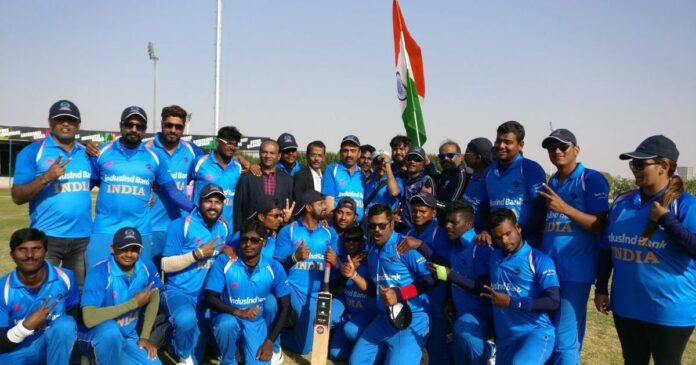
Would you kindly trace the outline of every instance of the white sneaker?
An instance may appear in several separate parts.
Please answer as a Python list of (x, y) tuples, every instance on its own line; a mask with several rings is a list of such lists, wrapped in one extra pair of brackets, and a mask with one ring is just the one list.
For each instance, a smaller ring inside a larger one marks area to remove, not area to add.
[(284, 356), (281, 348), (278, 352), (274, 352), (271, 359), (271, 364), (274, 365), (282, 365), (284, 362)]
[(188, 357), (184, 359), (180, 359), (177, 365), (194, 365), (194, 363), (191, 356)]
[(488, 365), (495, 365), (496, 361), (496, 343), (491, 340), (487, 340), (488, 344), (492, 347), (491, 356), (488, 361)]

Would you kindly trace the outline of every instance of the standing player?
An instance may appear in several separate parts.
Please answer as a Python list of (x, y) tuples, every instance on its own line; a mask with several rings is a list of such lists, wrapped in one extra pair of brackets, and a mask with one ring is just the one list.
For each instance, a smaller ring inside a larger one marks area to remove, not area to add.
[(207, 274), (221, 248), (227, 240), (229, 235), (227, 225), (221, 217), (224, 205), (225, 195), (221, 187), (214, 184), (208, 184), (199, 193), (198, 207), (186, 216), (176, 220), (170, 225), (162, 259), (162, 270), (166, 273), (164, 299), (173, 331), (172, 341), (174, 352), (183, 364), (199, 363), (203, 357), (208, 336), (208, 329), (202, 288)]
[(405, 158), (408, 151), (411, 146), (411, 141), (407, 136), (401, 135), (397, 135), (390, 140), (391, 156), (392, 163), (391, 164), (392, 170), (396, 176), (406, 179), (407, 177), (406, 171), (407, 167)]
[(444, 206), (453, 201), (461, 199), (466, 187), (468, 183), (468, 175), (466, 171), (466, 166), (462, 161), (461, 148), (458, 143), (452, 140), (446, 140), (440, 145), (439, 149), (438, 158), (443, 171), (432, 174), (437, 187), (438, 215), (438, 219), (441, 226), (444, 227)]
[(565, 129), (557, 129), (542, 141), (542, 147), (547, 149), (551, 162), (559, 169), (539, 193), (546, 199), (548, 209), (542, 243), (540, 250), (554, 260), (560, 284), (561, 303), (554, 315), (554, 325), (556, 329), (556, 344), (552, 360), (557, 364), (579, 364), (582, 345), (585, 329), (587, 303), (591, 285), (596, 277), (596, 264), (600, 239), (608, 206), (609, 185), (601, 173), (584, 167), (577, 159), (580, 149), (573, 133)]
[(46, 260), (56, 266), (62, 266), (74, 272), (78, 285), (82, 286), (85, 274), (84, 255), (92, 229), (91, 206), (91, 182), (93, 171), (84, 147), (76, 142), (75, 138), (81, 123), (80, 112), (76, 105), (67, 100), (60, 100), (51, 106), (48, 120), (51, 132), (45, 139), (35, 141), (23, 149), (17, 157), (12, 189), (12, 198), (15, 204), (29, 203), (31, 226), (42, 231), (47, 235), (48, 249)]
[(76, 320), (79, 308), (79, 292), (72, 272), (54, 266), (44, 260), (47, 252), (47, 238), (42, 231), (32, 228), (24, 228), (14, 232), (10, 239), (10, 254), (17, 268), (0, 279), (4, 289), (3, 296), (0, 300), (0, 362), (7, 365), (22, 364), (68, 364), (77, 334)]
[(429, 193), (435, 195), (435, 187), (433, 179), (429, 175), (425, 173), (425, 168), (426, 154), (423, 148), (419, 147), (411, 147), (408, 152), (405, 158), (407, 169), (406, 179), (404, 183), (404, 190), (401, 201), (398, 217), (397, 231), (404, 233), (413, 227), (413, 223), (411, 215), (411, 198), (420, 193)]
[(404, 184), (402, 178), (396, 177), (392, 169), (392, 165), (390, 162), (390, 156), (383, 152), (373, 156), (373, 170), (372, 174), (366, 182), (365, 186), (364, 201), (365, 209), (368, 210), (372, 206), (378, 204), (383, 204), (389, 206), (392, 210), (396, 209), (399, 202), (404, 191)]
[(559, 285), (554, 264), (550, 258), (532, 247), (522, 239), (520, 226), (517, 222), (515, 213), (509, 209), (502, 208), (492, 212), (490, 216), (490, 227), (495, 241), (501, 249), (492, 253), (490, 260), (490, 286), (484, 286), (484, 291), (481, 296), (489, 298), (493, 304), (493, 317), (495, 325), (497, 351), (496, 362), (504, 364), (543, 364), (551, 356), (554, 345), (554, 327), (548, 313), (555, 311), (559, 305)]
[(194, 206), (177, 188), (169, 173), (167, 161), (162, 159), (141, 141), (147, 127), (147, 117), (143, 109), (136, 106), (125, 108), (121, 117), (121, 137), (102, 147), (98, 158), (91, 158), (100, 183), (100, 188), (97, 203), (94, 227), (86, 253), (87, 266), (91, 267), (101, 260), (109, 257), (109, 246), (112, 241), (113, 235), (120, 227), (129, 226), (136, 227), (142, 235), (143, 249), (140, 255), (146, 259), (151, 259), (151, 216), (148, 202), (152, 194), (152, 186), (157, 183), (164, 194), (168, 198), (179, 208), (189, 212)]
[(368, 144), (360, 146), (360, 157), (358, 160), (358, 164), (365, 177), (365, 179), (369, 179), (372, 174), (372, 165), (373, 159), (376, 149), (371, 145)]
[(479, 195), (479, 191), (483, 183), (484, 171), (493, 161), (491, 152), (493, 147), (492, 143), (487, 139), (483, 137), (479, 137), (471, 140), (468, 144), (464, 154), (464, 159), (467, 166), (471, 168), (474, 172), (470, 175), (462, 199), (470, 202), (474, 210), (475, 220), (475, 226), (477, 230), (482, 230), (482, 225), (479, 220), (478, 210), (480, 204)]
[[(282, 228), (278, 235), (274, 256), (288, 271), (288, 281), (291, 288), (291, 305), (297, 319), (292, 332), (284, 333), (281, 340), (283, 347), (295, 353), (304, 355), (311, 351), (313, 322), (315, 318), (317, 295), (320, 291), (326, 262), (330, 263), (334, 268), (338, 268), (336, 252), (337, 237), (330, 230), (319, 223), (327, 215), (325, 196), (313, 190), (307, 190), (301, 198), (300, 218)], [(331, 318), (332, 326), (338, 322), (343, 312), (343, 307), (335, 297), (331, 309)]]
[(278, 143), (280, 147), (280, 158), (277, 165), (278, 170), (286, 172), (288, 175), (293, 176), (301, 170), (302, 166), (297, 159), (298, 155), (298, 145), (293, 135), (289, 133), (283, 133), (278, 138)]
[[(237, 342), (244, 344), (241, 350), (245, 364), (268, 364), (273, 354), (273, 344), (286, 321), (290, 305), (290, 289), (284, 270), (278, 262), (260, 253), (267, 234), (261, 223), (254, 221), (249, 221), (242, 225), (240, 232), (240, 255), (238, 260), (232, 262), (227, 255), (220, 255), (211, 269), (205, 285), (207, 306), (215, 313), (212, 322), (215, 337), (222, 355), (222, 364), (236, 364)], [(263, 301), (269, 296), (274, 296), (278, 300), (279, 311), (270, 329), (263, 317)]]
[[(544, 170), (538, 163), (524, 157), (521, 151), (524, 145), (525, 130), (521, 124), (515, 121), (508, 121), (498, 126), (495, 147), (497, 159), (484, 173), (484, 181), (479, 192), (480, 205), (479, 210), (480, 221), (485, 224), (489, 221), (488, 216), (490, 212), (497, 209), (506, 208), (512, 210), (518, 218), (519, 223), (522, 228), (523, 237), (533, 244), (539, 244), (541, 237), (546, 210), (544, 197), (538, 195), (546, 178)], [(477, 237), (477, 241), (488, 244), (492, 244), (492, 238), (487, 230), (482, 230)]]
[(417, 252), (412, 250), (401, 256), (397, 251), (397, 246), (403, 237), (394, 231), (394, 223), (391, 210), (385, 205), (374, 205), (368, 212), (368, 227), (370, 234), (369, 251), (367, 257), (369, 277), (364, 277), (358, 273), (352, 280), (361, 288), (376, 292), (376, 314), (374, 319), (365, 329), (353, 348), (350, 359), (350, 364), (378, 364), (378, 354), (385, 354), (384, 364), (419, 364), (429, 329), (428, 310), (427, 299), (421, 294), (434, 284), (434, 280), (426, 268), (426, 260)]
[(340, 162), (330, 164), (324, 171), (322, 183), (322, 192), (323, 194), (334, 198), (334, 205), (330, 209), (334, 209), (339, 199), (345, 196), (353, 198), (357, 206), (357, 221), (361, 221), (363, 216), (363, 202), (365, 178), (361, 170), (357, 165), (357, 161), (360, 156), (360, 143), (358, 138), (353, 135), (348, 135), (342, 139), (340, 146)]
[[(160, 364), (156, 347), (148, 340), (160, 303), (159, 290), (162, 286), (159, 275), (149, 260), (140, 260), (140, 253), (143, 247), (141, 235), (135, 227), (123, 227), (115, 233), (111, 247), (112, 255), (88, 270), (81, 302), (83, 320), (87, 330), (78, 334), (80, 340), (90, 344), (97, 363), (110, 365), (137, 364)], [(136, 330), (142, 317), (142, 323), (139, 337)]]

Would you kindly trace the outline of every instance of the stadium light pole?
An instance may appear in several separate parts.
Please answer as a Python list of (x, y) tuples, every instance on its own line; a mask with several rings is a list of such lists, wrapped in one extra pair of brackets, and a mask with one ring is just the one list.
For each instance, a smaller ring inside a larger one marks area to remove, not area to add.
[(214, 129), (212, 135), (216, 134), (219, 127), (219, 117), (220, 89), (220, 69), (221, 47), (221, 32), (222, 2), (221, 0), (217, 0), (216, 11), (216, 39), (215, 48), (216, 52), (215, 57), (215, 73), (214, 118)]
[[(149, 59), (153, 61), (154, 69), (154, 80), (153, 103), (153, 111), (151, 119), (156, 117), (157, 113), (158, 86), (158, 64), (159, 58), (155, 52), (154, 45), (152, 42), (148, 42), (147, 50), (148, 48)], [(153, 130), (153, 134), (156, 133), (156, 128), (155, 123), (151, 123)]]

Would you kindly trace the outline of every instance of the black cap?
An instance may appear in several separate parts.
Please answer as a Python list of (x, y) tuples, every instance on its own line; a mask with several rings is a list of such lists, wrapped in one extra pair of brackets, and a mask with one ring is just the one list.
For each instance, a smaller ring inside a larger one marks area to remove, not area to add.
[(130, 246), (136, 246), (143, 247), (142, 242), (142, 238), (140, 233), (137, 228), (129, 227), (123, 227), (114, 233), (113, 244), (114, 248), (120, 250)]
[(275, 197), (264, 195), (257, 201), (257, 208), (256, 213), (266, 213), (272, 210), (280, 207), (278, 201)]
[(577, 145), (577, 140), (573, 133), (566, 129), (556, 129), (547, 137), (542, 141), (542, 148), (547, 148), (552, 142), (556, 141), (560, 142), (564, 144), (570, 144)]
[(407, 157), (409, 155), (413, 155), (418, 156), (423, 160), (425, 160), (426, 156), (426, 154), (423, 148), (421, 147), (410, 147), (407, 153)]
[(306, 205), (311, 204), (318, 201), (323, 200), (326, 196), (320, 193), (313, 189), (309, 189), (302, 194), (298, 202), (299, 206), (294, 214), (297, 215), (301, 213), (304, 209)]
[(225, 195), (223, 190), (219, 185), (212, 183), (205, 185), (202, 189), (200, 193), (199, 200), (202, 199), (206, 199), (211, 196), (216, 195), (216, 194), (220, 196), (222, 200), (225, 200)]
[(129, 106), (123, 110), (121, 117), (121, 121), (125, 121), (129, 119), (130, 117), (134, 116), (138, 116), (142, 118), (145, 124), (147, 124), (147, 115), (145, 111), (140, 107), (136, 106)]
[(410, 203), (412, 204), (416, 201), (420, 201), (427, 206), (432, 208), (436, 208), (437, 204), (437, 201), (435, 197), (430, 193), (429, 193), (423, 192), (425, 193), (420, 193), (414, 196), (410, 199)]
[(81, 120), (80, 112), (76, 105), (72, 102), (68, 100), (59, 100), (52, 105), (49, 111), (49, 119), (54, 119), (58, 117), (70, 117), (77, 120)]
[(277, 141), (280, 147), (280, 151), (282, 151), (288, 149), (293, 149), (291, 148), (297, 149), (298, 145), (293, 135), (288, 133), (283, 133), (278, 137)]
[(356, 212), (356, 203), (354, 199), (350, 197), (346, 196), (344, 196), (339, 200), (337, 204), (336, 209), (344, 207)]
[(679, 152), (674, 142), (663, 135), (657, 135), (646, 138), (635, 150), (636, 151), (624, 153), (619, 156), (620, 160), (637, 159), (647, 159), (659, 157), (667, 158), (675, 162), (677, 162), (679, 156)]
[(406, 328), (411, 324), (412, 320), (412, 312), (408, 303), (398, 303), (393, 306), (390, 306), (388, 316), (389, 322), (395, 329), (400, 330)]
[(361, 146), (361, 144), (357, 136), (353, 135), (346, 135), (342, 140), (340, 145), (342, 146), (346, 143), (350, 143), (354, 144), (359, 147)]
[(478, 137), (471, 140), (468, 144), (466, 149), (472, 153), (479, 155), (487, 166), (489, 164), (493, 162), (492, 152), (493, 144), (486, 138), (482, 137)]

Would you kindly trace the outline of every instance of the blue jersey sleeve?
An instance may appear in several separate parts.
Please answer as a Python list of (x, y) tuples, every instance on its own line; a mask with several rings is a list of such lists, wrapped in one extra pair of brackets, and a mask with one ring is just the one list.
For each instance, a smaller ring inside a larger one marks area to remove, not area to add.
[(81, 301), (81, 306), (83, 307), (90, 306), (101, 307), (104, 299), (105, 291), (108, 290), (106, 273), (104, 267), (105, 264), (100, 264), (88, 270), (84, 283)]
[(291, 226), (295, 223), (292, 223), (282, 228), (278, 234), (276, 241), (275, 246), (273, 257), (279, 260), (283, 260), (287, 258), (295, 252), (295, 248), (291, 238), (290, 232), (292, 227)]
[(169, 182), (173, 182), (171, 175), (169, 171), (169, 165), (166, 159), (165, 160), (161, 155), (155, 173), (155, 179), (159, 185), (163, 185)]
[(80, 304), (80, 295), (77, 283), (73, 272), (69, 270), (63, 270), (67, 275), (69, 279), (70, 284), (70, 288), (65, 299), (65, 309), (68, 310), (74, 308)]
[(196, 173), (196, 165), (197, 167), (199, 161), (202, 156), (197, 156), (192, 162), (189, 167), (188, 173), (187, 176), (187, 183), (190, 183), (191, 181), (195, 181)]
[(473, 263), (474, 267), (474, 274), (477, 276), (486, 275), (490, 275), (490, 257), (494, 249), (493, 249), (491, 245), (478, 245), (474, 247), (474, 259)]
[(240, 234), (239, 230), (228, 236), (227, 245), (228, 245), (238, 250), (240, 247), (239, 238)]
[(430, 275), (430, 273), (426, 267), (427, 260), (419, 253), (415, 250), (410, 250), (402, 256), (402, 260), (414, 278), (418, 278)]
[[(330, 165), (326, 169), (323, 174), (322, 181), (322, 193), (326, 195), (336, 197), (337, 195), (337, 191), (334, 177), (333, 172), (337, 167), (335, 163)], [(334, 206), (339, 202), (335, 201)]]
[(148, 259), (142, 261), (148, 272), (149, 277), (148, 278), (148, 286), (150, 283), (154, 283), (152, 288), (162, 290), (163, 286), (160, 275), (157, 269), (154, 265), (152, 261)]
[(535, 279), (541, 291), (552, 287), (558, 287), (560, 286), (557, 275), (555, 266), (553, 262), (549, 257), (544, 255), (539, 251), (534, 250), (533, 252), (534, 258), (533, 262)]
[(223, 254), (218, 256), (208, 273), (205, 283), (205, 290), (209, 290), (218, 293), (222, 293), (224, 289), (225, 285), (225, 281), (224, 268), (229, 260), (227, 256)]
[(191, 146), (194, 152), (194, 156), (197, 157), (204, 155), (205, 153), (200, 147), (193, 143), (190, 143)]
[(183, 246), (185, 239), (183, 232), (183, 223), (186, 218), (180, 218), (170, 223), (167, 233), (165, 244), (162, 252), (162, 256), (165, 257), (175, 256), (183, 254)]
[(525, 185), (526, 193), (530, 200), (538, 198), (544, 199), (538, 195), (539, 190), (544, 192), (543, 185), (546, 181), (546, 176), (545, 172), (541, 166), (536, 162), (525, 158), (523, 161), (524, 181)]
[(21, 185), (30, 183), (36, 178), (36, 146), (39, 144), (33, 144), (21, 150), (16, 159), (14, 177), (14, 184)]
[(608, 209), (609, 186), (607, 181), (601, 173), (594, 171), (588, 171), (585, 175), (585, 202), (588, 214), (599, 214), (607, 211)]
[(271, 268), (273, 272), (274, 278), (272, 285), (272, 290), (276, 297), (282, 297), (290, 294), (291, 290), (287, 280), (287, 276), (282, 265), (278, 262), (274, 260), (270, 260), (271, 262)]
[[(9, 313), (5, 300), (0, 300), (0, 329), (5, 329), (9, 327), (10, 320), (9, 315)], [(5, 279), (7, 278), (2, 278)]]

